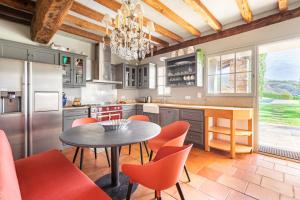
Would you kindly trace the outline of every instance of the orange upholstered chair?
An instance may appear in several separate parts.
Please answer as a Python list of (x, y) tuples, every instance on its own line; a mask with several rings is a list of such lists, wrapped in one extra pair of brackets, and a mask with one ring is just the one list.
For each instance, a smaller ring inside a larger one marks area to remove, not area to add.
[[(75, 127), (98, 122), (96, 119), (92, 118), (80, 118), (82, 119), (77, 119), (73, 121), (72, 126), (73, 127)], [(84, 148), (81, 148), (80, 163), (80, 169), (82, 169), (83, 163), (84, 152)], [(81, 147), (77, 147), (73, 158), (73, 163), (75, 163), (78, 152), (80, 148)], [(105, 150), (107, 159), (107, 161), (110, 168), (110, 161), (107, 148), (105, 146)], [(95, 159), (97, 159), (97, 150), (95, 147), (94, 150)]]
[(53, 150), (34, 155), (27, 158), (18, 160), (14, 162), (10, 145), (4, 132), (0, 129), (0, 199), (7, 200), (61, 200), (65, 199), (72, 200), (80, 200), (84, 199), (93, 200), (111, 200), (111, 198), (104, 192), (91, 180), (83, 173), (79, 170), (58, 150)]
[[(148, 141), (148, 145), (151, 151), (150, 154), (149, 161), (151, 161), (153, 154), (158, 152), (158, 150), (164, 146), (175, 146), (179, 147), (183, 145), (190, 126), (189, 122), (183, 121), (177, 121), (163, 127), (160, 134), (154, 138)], [(188, 179), (190, 182), (190, 178), (185, 165), (184, 168)]]
[(176, 184), (176, 186), (182, 200), (184, 200), (183, 194), (179, 184), (179, 180), (181, 176), (183, 169), (189, 153), (193, 145), (186, 145), (181, 147), (177, 147), (165, 146), (159, 149), (153, 161), (143, 165), (126, 164), (122, 165), (122, 170), (130, 179), (127, 196), (126, 200), (129, 200), (131, 195), (133, 183), (137, 183), (149, 188), (155, 190), (155, 197), (159, 200), (161, 200), (161, 191), (165, 190), (171, 187)]
[[(145, 121), (147, 122), (150, 121), (149, 117), (145, 115), (134, 115), (130, 117), (129, 116), (128, 120)], [(142, 142), (138, 145), (140, 145), (140, 155), (142, 165), (144, 163), (143, 159), (143, 155)], [(148, 156), (149, 156), (149, 153), (146, 142), (143, 142)], [(129, 146), (129, 154), (131, 154), (131, 143)], [(121, 151), (121, 146), (120, 148), (120, 153)]]

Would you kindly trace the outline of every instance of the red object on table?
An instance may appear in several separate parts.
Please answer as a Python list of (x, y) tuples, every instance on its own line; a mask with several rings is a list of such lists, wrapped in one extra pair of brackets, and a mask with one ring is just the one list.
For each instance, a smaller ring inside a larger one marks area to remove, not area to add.
[(91, 117), (96, 119), (99, 121), (104, 121), (113, 120), (122, 119), (122, 106), (107, 106), (95, 105), (91, 107)]
[(95, 200), (111, 200), (111, 198), (99, 188), (84, 174), (79, 170), (61, 153), (57, 150), (54, 150), (32, 156), (28, 158), (18, 160), (14, 162), (10, 145), (4, 132), (0, 130), (0, 189), (1, 199), (10, 200), (66, 200), (64, 199), (73, 200), (80, 200), (84, 199)]

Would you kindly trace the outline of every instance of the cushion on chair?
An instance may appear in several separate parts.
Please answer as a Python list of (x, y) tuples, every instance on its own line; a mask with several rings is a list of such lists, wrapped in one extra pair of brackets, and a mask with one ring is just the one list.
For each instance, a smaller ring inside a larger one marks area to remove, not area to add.
[(0, 131), (0, 199), (7, 200), (21, 200), (21, 195), (17, 177), (11, 148), (9, 143), (5, 134), (1, 129)]
[(52, 150), (47, 152), (32, 156), (26, 159), (17, 160), (15, 163), (22, 197), (23, 200), (93, 200), (110, 200), (111, 198), (105, 193), (93, 182), (69, 161), (65, 157), (63, 154), (56, 150)]

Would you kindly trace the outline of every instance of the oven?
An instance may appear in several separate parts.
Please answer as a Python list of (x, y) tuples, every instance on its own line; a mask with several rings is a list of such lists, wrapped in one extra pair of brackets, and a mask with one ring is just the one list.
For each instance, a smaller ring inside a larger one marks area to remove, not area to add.
[(91, 117), (96, 119), (99, 121), (104, 121), (113, 120), (122, 119), (122, 106), (108, 106), (95, 105), (91, 106)]

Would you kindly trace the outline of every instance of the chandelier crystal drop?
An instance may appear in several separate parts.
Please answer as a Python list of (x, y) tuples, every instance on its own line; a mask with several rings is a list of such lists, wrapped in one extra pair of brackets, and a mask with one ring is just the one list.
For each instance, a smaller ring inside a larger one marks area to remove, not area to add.
[[(149, 21), (146, 28), (148, 33), (143, 30), (143, 24), (144, 22), (143, 17), (144, 13), (143, 8), (139, 1), (140, 0), (123, 0), (121, 8), (118, 11), (118, 13), (114, 22), (114, 27), (110, 35), (110, 45), (112, 53), (117, 55), (124, 59), (129, 60), (137, 60), (144, 59), (146, 55), (152, 52), (153, 46), (151, 42), (151, 32), (155, 31), (155, 28), (153, 22)], [(106, 25), (106, 33), (108, 36), (108, 27), (111, 23), (111, 19), (109, 15), (104, 15), (103, 21)]]

